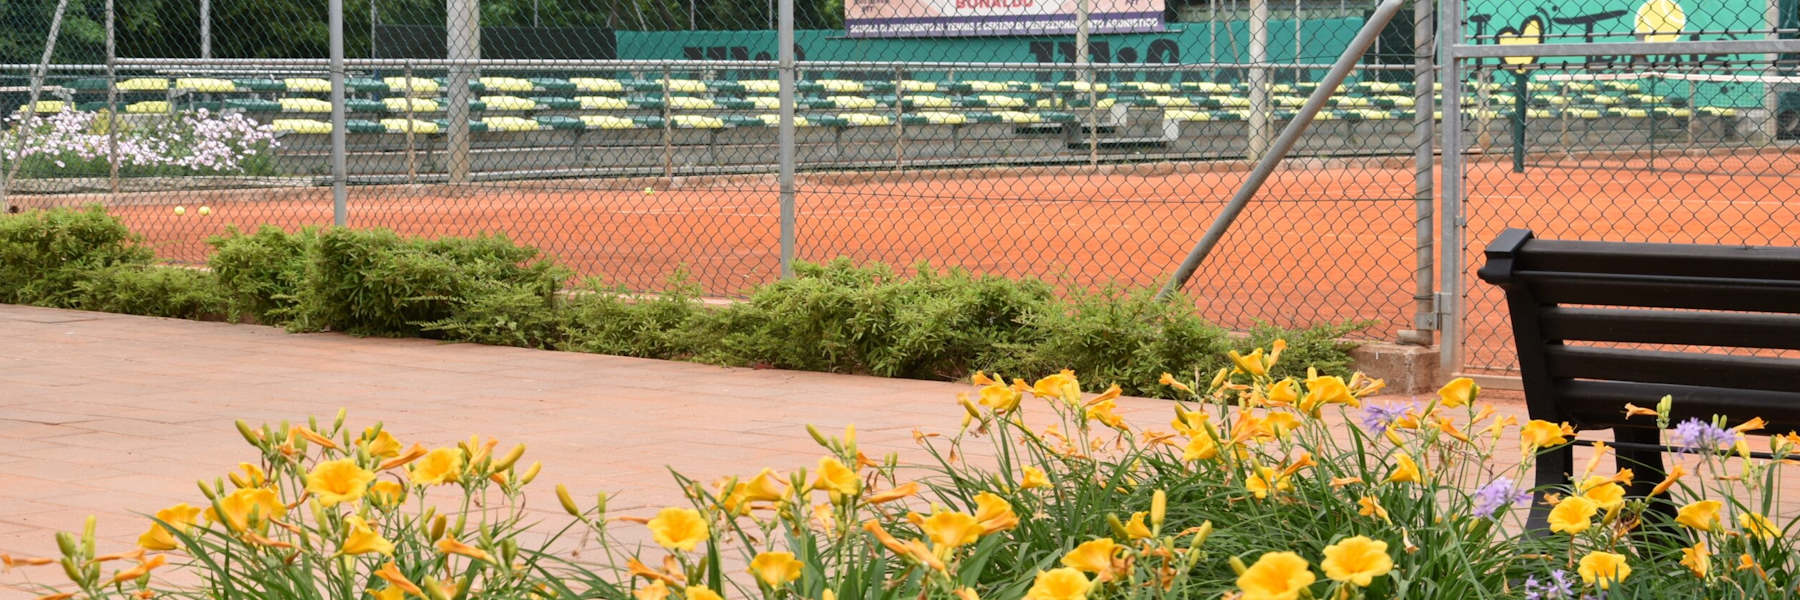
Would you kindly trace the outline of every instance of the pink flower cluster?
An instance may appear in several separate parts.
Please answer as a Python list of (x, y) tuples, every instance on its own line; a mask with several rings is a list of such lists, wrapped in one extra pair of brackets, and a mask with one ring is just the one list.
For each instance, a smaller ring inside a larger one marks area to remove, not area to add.
[[(204, 173), (236, 173), (242, 171), (241, 162), (246, 158), (278, 147), (272, 128), (236, 113), (210, 113), (206, 108), (147, 119), (120, 117), (117, 159), (122, 167), (170, 167)], [(24, 118), (22, 114), (6, 121), (7, 131), (0, 135), (0, 156), (7, 161), (38, 159), (50, 162), (60, 169), (72, 161), (105, 160), (109, 155), (109, 142), (103, 112), (64, 111), (60, 113)], [(21, 130), (30, 132), (22, 146), (16, 138)]]

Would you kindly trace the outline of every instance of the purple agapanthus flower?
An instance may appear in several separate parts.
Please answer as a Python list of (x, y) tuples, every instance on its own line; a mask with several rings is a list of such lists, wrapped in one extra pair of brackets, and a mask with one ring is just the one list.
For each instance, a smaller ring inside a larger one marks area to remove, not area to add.
[(1491, 516), (1496, 511), (1504, 507), (1511, 507), (1523, 505), (1529, 503), (1531, 496), (1530, 491), (1517, 491), (1513, 489), (1514, 483), (1510, 478), (1500, 477), (1476, 490), (1474, 494), (1475, 502), (1474, 513), (1479, 516)]
[(1566, 571), (1559, 569), (1552, 572), (1550, 580), (1541, 582), (1534, 576), (1528, 577), (1524, 584), (1525, 600), (1563, 600), (1575, 598), (1574, 579), (1570, 577)]
[(1389, 427), (1414, 407), (1410, 404), (1402, 405), (1384, 405), (1369, 403), (1364, 408), (1362, 414), (1362, 424), (1364, 429), (1375, 435), (1384, 435)]
[(1715, 450), (1722, 446), (1733, 444), (1740, 438), (1738, 433), (1696, 418), (1691, 418), (1677, 425), (1672, 436), (1676, 445), (1692, 450)]

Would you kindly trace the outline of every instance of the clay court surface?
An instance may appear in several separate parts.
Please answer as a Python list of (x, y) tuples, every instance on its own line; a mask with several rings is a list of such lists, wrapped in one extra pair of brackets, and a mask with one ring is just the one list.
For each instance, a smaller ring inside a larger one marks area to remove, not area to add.
[[(1177, 264), (1246, 175), (1244, 167), (1212, 164), (1122, 166), (1095, 171), (1079, 168), (953, 170), (803, 176), (796, 202), (798, 257), (807, 261), (841, 256), (903, 264), (921, 261), (1004, 275), (1035, 275), (1076, 287), (1158, 284)], [(710, 294), (733, 295), (778, 273), (778, 189), (772, 176), (705, 179), (553, 180), (446, 186), (353, 186), (349, 197), (350, 225), (432, 236), (499, 232), (542, 249), (579, 272), (637, 289), (657, 289), (681, 268)], [(1209, 317), (1238, 328), (1261, 320), (1284, 324), (1374, 319), (1366, 335), (1385, 339), (1410, 326), (1415, 262), (1414, 174), (1409, 163), (1392, 159), (1292, 160), (1272, 178), (1187, 289)], [(1531, 227), (1547, 238), (1794, 245), (1800, 193), (1800, 150), (1775, 149), (1758, 152), (1592, 157), (1534, 156), (1526, 173), (1513, 173), (1508, 159), (1472, 160), (1465, 171), (1468, 279), (1472, 281), (1481, 246), (1506, 226)], [(298, 227), (332, 222), (329, 188), (301, 188), (13, 197), (25, 206), (102, 202), (171, 260), (199, 262), (208, 254), (204, 240), (232, 225)], [(1477, 281), (1470, 294), (1468, 363), (1473, 367), (1510, 365), (1510, 337), (1497, 293)], [(212, 208), (210, 217), (197, 215), (199, 204)]]

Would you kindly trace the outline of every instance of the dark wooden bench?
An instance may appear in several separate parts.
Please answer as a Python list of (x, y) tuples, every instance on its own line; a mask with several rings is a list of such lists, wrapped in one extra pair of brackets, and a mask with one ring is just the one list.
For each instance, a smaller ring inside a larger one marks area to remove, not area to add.
[[(1673, 396), (1670, 426), (1688, 419), (1726, 415), (1733, 424), (1758, 416), (1768, 421), (1768, 433), (1800, 429), (1800, 360), (1764, 353), (1754, 357), (1744, 349), (1800, 350), (1800, 248), (1593, 242), (1536, 239), (1530, 230), (1508, 229), (1490, 244), (1478, 277), (1505, 290), (1530, 418), (1569, 423), (1580, 430), (1613, 429), (1618, 467), (1634, 469), (1636, 477), (1630, 493), (1642, 496), (1663, 477), (1660, 432), (1653, 417), (1625, 418), (1625, 403), (1652, 408), (1664, 394)], [(1567, 482), (1574, 465), (1571, 446), (1541, 454), (1535, 476), (1539, 486)], [(1546, 508), (1535, 502), (1529, 527), (1542, 530)]]

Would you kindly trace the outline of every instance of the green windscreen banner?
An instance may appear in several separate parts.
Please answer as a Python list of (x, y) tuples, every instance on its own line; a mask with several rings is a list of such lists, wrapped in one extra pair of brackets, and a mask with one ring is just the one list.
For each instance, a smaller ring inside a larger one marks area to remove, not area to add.
[[(1519, 2), (1515, 0), (1468, 0), (1464, 6), (1467, 43), (1517, 45), (1548, 43), (1572, 44), (1640, 41), (1663, 42), (1705, 40), (1764, 39), (1773, 25), (1768, 0), (1562, 0), (1558, 2)], [(1747, 65), (1768, 59), (1762, 55), (1675, 53), (1648, 55), (1587, 55), (1534, 59), (1522, 57), (1502, 60), (1505, 65), (1539, 64), (1546, 68), (1535, 72), (1534, 78), (1569, 81), (1585, 78), (1638, 81), (1645, 93), (1690, 97), (1699, 106), (1761, 106), (1764, 87), (1749, 77), (1762, 72)]]

